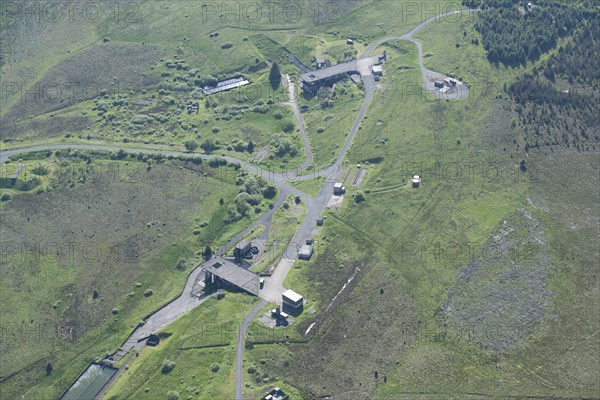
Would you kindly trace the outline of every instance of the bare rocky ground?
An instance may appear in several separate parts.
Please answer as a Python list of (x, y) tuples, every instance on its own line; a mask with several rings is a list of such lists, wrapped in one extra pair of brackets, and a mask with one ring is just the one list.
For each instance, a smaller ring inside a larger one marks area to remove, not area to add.
[(473, 255), (472, 261), (459, 272), (454, 287), (449, 289), (447, 299), (440, 309), (439, 314), (444, 324), (454, 333), (460, 332), (464, 338), (478, 344), (482, 348), (499, 352), (505, 351), (518, 341), (532, 333), (546, 314), (546, 308), (552, 294), (547, 287), (548, 273), (552, 266), (544, 232), (539, 221), (526, 210), (518, 209), (515, 213), (503, 221), (502, 225), (484, 248)]

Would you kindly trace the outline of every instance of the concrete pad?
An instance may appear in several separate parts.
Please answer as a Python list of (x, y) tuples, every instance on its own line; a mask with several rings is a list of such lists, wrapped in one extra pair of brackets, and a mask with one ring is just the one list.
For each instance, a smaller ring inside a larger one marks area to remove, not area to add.
[(372, 56), (374, 57), (369, 57), (360, 59), (356, 61), (357, 69), (361, 76), (365, 76), (373, 74), (372, 73), (372, 68), (378, 61), (378, 57), (376, 56)]
[(328, 202), (326, 206), (326, 208), (335, 210), (340, 208), (344, 197), (343, 195), (341, 196), (332, 195)]

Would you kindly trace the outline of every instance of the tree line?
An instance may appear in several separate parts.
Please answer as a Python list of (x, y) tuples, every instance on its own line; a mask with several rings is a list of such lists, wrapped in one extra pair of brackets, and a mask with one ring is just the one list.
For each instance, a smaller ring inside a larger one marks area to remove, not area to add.
[(567, 44), (558, 48), (558, 51), (550, 56), (545, 64), (543, 71), (543, 75), (549, 80), (554, 82), (558, 79), (566, 79), (571, 84), (577, 83), (590, 85), (597, 89), (600, 87), (600, 63), (598, 60), (600, 52), (600, 25), (599, 18), (594, 18), (589, 20), (579, 33), (575, 35)]
[(525, 151), (534, 146), (556, 146), (575, 147), (578, 151), (596, 150), (596, 146), (600, 140), (600, 131), (596, 121), (600, 96), (598, 92), (584, 93), (577, 90), (559, 90), (553, 84), (542, 77), (526, 73), (508, 87), (507, 91), (515, 102), (515, 108), (524, 131), (526, 143)]
[(495, 64), (501, 63), (507, 66), (518, 66), (539, 60), (542, 55), (555, 48), (560, 39), (569, 36), (575, 29), (579, 25), (595, 14), (594, 7), (585, 8), (586, 1), (581, 2), (571, 1), (534, 1), (530, 10), (525, 2), (516, 0), (494, 0), (485, 2), (470, 0), (464, 0), (462, 4), (472, 7), (481, 7), (482, 11), (478, 15), (475, 28), (482, 36), (482, 44), (487, 53), (488, 60)]

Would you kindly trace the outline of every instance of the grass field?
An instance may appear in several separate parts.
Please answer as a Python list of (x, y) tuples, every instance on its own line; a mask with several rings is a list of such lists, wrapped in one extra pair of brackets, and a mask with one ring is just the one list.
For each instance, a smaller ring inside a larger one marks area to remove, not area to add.
[(251, 270), (258, 273), (266, 272), (277, 264), (283, 255), (289, 258), (296, 248), (295, 246), (288, 246), (294, 234), (304, 219), (306, 211), (306, 206), (301, 202), (296, 205), (294, 196), (290, 196), (285, 201), (286, 205), (279, 209), (274, 213), (267, 240), (265, 249), (266, 253), (256, 262), (252, 266)]
[[(505, 100), (475, 86), (490, 76), (497, 77), (500, 87), (519, 71), (493, 69), (475, 46), (454, 47), (466, 25), (440, 24), (421, 32), (428, 67), (452, 74), (457, 64), (464, 80), (473, 85), (473, 98), (460, 102), (439, 101), (404, 91), (407, 83), (419, 83), (414, 46), (396, 41), (404, 56), (387, 62), (383, 89), (376, 96), (348, 157), (352, 163), (369, 161), (369, 173), (364, 187), (373, 189), (400, 186), (416, 173), (424, 177), (420, 187), (365, 194), (366, 201), (356, 204), (349, 200), (337, 212), (331, 212), (319, 246), (320, 258), (292, 271), (286, 282), (305, 295), (317, 312), (293, 328), (300, 335), (313, 323), (311, 344), (258, 345), (249, 352), (259, 372), (278, 376), (284, 371), (283, 383), (301, 389), (305, 397), (434, 399), (532, 396), (598, 397), (600, 389), (596, 375), (585, 372), (598, 358), (597, 316), (598, 268), (589, 268), (598, 254), (593, 226), (598, 223), (597, 187), (598, 156), (553, 151), (525, 156), (510, 123), (512, 115), (504, 109)], [(517, 164), (526, 157), (527, 172), (520, 171)], [(351, 281), (332, 304), (331, 300), (351, 277)], [(568, 180), (570, 171), (582, 179)], [(575, 207), (567, 198), (578, 199)], [(280, 368), (285, 360), (290, 368)]]
[(300, 180), (291, 182), (292, 185), (305, 193), (314, 197), (316, 197), (321, 189), (326, 178), (319, 177), (319, 178), (304, 180), (300, 181)]
[[(456, 77), (469, 85), (469, 97), (461, 101), (442, 101), (422, 92), (415, 44), (397, 40), (381, 46), (389, 52), (383, 77), (345, 161), (348, 165), (363, 164), (369, 170), (360, 188), (350, 188), (340, 210), (325, 210), (328, 219), (316, 238), (315, 255), (310, 262), (296, 262), (284, 282), (308, 300), (303, 313), (292, 326), (271, 331), (252, 322), (244, 358), (244, 395), (258, 398), (268, 386), (280, 386), (294, 398), (385, 399), (600, 398), (599, 360), (598, 198), (599, 154), (550, 149), (524, 151), (521, 128), (503, 89), (525, 70), (494, 66), (488, 62), (472, 17), (441, 19), (418, 32), (427, 68)], [(30, 143), (89, 142), (181, 149), (186, 141), (214, 141), (213, 153), (239, 157), (275, 169), (301, 164), (306, 156), (296, 127), (283, 133), (284, 123), (293, 119), (284, 86), (273, 92), (268, 90), (269, 63), (279, 62), (282, 72), (298, 75), (285, 50), (289, 50), (308, 66), (318, 54), (336, 61), (362, 52), (376, 38), (403, 34), (432, 15), (460, 8), (459, 2), (345, 1), (324, 4), (299, 0), (292, 2), (304, 11), (300, 17), (250, 20), (249, 14), (227, 15), (196, 2), (141, 2), (134, 14), (144, 23), (106, 18), (95, 24), (79, 22), (30, 27), (12, 26), (18, 45), (3, 68), (3, 82), (27, 84), (73, 80), (98, 83), (107, 93), (79, 93), (56, 102), (14, 94), (2, 98), (0, 148), (22, 147)], [(89, 165), (84, 158), (62, 160), (48, 159), (71, 173), (60, 176), (29, 171), (17, 188), (1, 188), (13, 198), (0, 204), (3, 249), (0, 320), (2, 327), (1, 393), (7, 398), (56, 398), (91, 361), (113, 351), (144, 316), (177, 294), (206, 243), (216, 247), (251, 222), (252, 216), (227, 225), (222, 221), (239, 190), (233, 173), (224, 180), (204, 176), (192, 163), (119, 161), (97, 158)], [(105, 398), (165, 398), (170, 390), (192, 399), (230, 398), (233, 392), (236, 325), (255, 303), (249, 296), (228, 294), (223, 301), (213, 299), (165, 329), (159, 348), (144, 348)], [(327, 165), (338, 153), (362, 102), (363, 90), (348, 80), (310, 100), (299, 98), (316, 165)], [(275, 212), (269, 240), (289, 241), (305, 216), (305, 204), (295, 205), (290, 197), (289, 207)], [(209, 74), (219, 79), (242, 74), (253, 82), (248, 89), (206, 99), (194, 81)], [(310, 195), (319, 194), (321, 179), (292, 183)], [(275, 134), (298, 150), (277, 155)], [(185, 107), (191, 100), (200, 102), (199, 114), (186, 114)], [(159, 371), (165, 358), (177, 364), (168, 375)], [(406, 184), (415, 173), (423, 178), (418, 190)], [(361, 203), (351, 197), (360, 190), (365, 196)], [(138, 99), (152, 100), (152, 105), (135, 104)], [(29, 159), (44, 160), (45, 154), (33, 154)]]
[[(197, 399), (227, 399), (233, 390), (233, 382), (236, 338), (239, 323), (246, 313), (250, 310), (255, 299), (242, 294), (228, 293), (223, 300), (210, 299), (204, 304), (170, 325), (161, 334), (164, 338), (156, 348), (146, 347), (138, 354), (104, 397), (108, 399), (134, 398), (147, 399), (164, 399), (169, 391), (177, 391), (182, 396), (190, 396)], [(175, 363), (175, 368), (168, 373), (162, 373), (161, 368), (164, 359)], [(214, 373), (212, 368), (216, 364), (220, 367)]]
[(359, 89), (350, 79), (337, 83), (333, 89), (325, 88), (320, 89), (318, 95), (309, 100), (303, 98), (298, 102), (301, 107), (307, 107), (307, 111), (302, 114), (313, 152), (314, 164), (320, 167), (327, 167), (336, 158), (353, 124), (364, 97), (364, 90)]
[[(201, 261), (199, 254), (206, 244), (221, 240), (241, 229), (250, 219), (245, 218), (232, 225), (222, 222), (228, 205), (238, 192), (231, 176), (225, 181), (202, 175), (198, 171), (167, 164), (155, 164), (148, 170), (146, 164), (135, 161), (94, 161), (90, 164), (51, 158), (43, 160), (50, 174), (43, 179), (40, 193), (14, 193), (12, 200), (2, 203), (2, 238), (4, 245), (3, 257), (2, 302), (3, 349), (2, 376), (13, 376), (2, 383), (2, 390), (9, 398), (15, 393), (26, 391), (35, 397), (63, 391), (83, 368), (85, 363), (114, 351), (143, 317), (178, 294), (191, 268)], [(48, 361), (53, 365), (52, 375), (42, 379)], [(221, 197), (227, 201), (223, 207), (219, 203)], [(179, 259), (186, 263), (177, 269)], [(199, 224), (205, 225), (196, 234)], [(36, 379), (36, 386), (27, 382)]]

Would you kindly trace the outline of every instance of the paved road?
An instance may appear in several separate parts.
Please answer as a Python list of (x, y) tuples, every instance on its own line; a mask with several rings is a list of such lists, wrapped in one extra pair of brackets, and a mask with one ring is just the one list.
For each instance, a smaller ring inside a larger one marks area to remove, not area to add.
[(257, 315), (268, 303), (267, 301), (263, 299), (252, 309), (242, 322), (238, 331), (236, 353), (235, 376), (235, 383), (236, 381), (234, 399), (237, 400), (242, 400), (243, 396), (243, 386), (236, 383), (243, 382), (243, 354), (245, 343), (244, 337), (248, 326)]
[(434, 85), (434, 81), (443, 81), (447, 76), (438, 72), (427, 69), (424, 65), (423, 60), (422, 43), (417, 39), (413, 38), (413, 35), (426, 26), (433, 22), (439, 21), (445, 17), (466, 13), (478, 12), (482, 9), (466, 9), (449, 12), (432, 17), (424, 21), (405, 34), (398, 36), (391, 36), (380, 39), (370, 44), (365, 51), (364, 57), (369, 56), (372, 51), (379, 46), (388, 41), (395, 40), (407, 40), (417, 45), (419, 66), (422, 75), (423, 87), (425, 92), (443, 99), (456, 100), (465, 99), (468, 95), (468, 87), (461, 82), (443, 94)]
[[(293, 249), (303, 244), (310, 235), (316, 224), (316, 220), (323, 212), (333, 192), (332, 186), (338, 179), (342, 171), (342, 163), (349, 149), (373, 97), (373, 93), (376, 85), (372, 75), (362, 76), (364, 82), (365, 90), (365, 97), (355, 121), (337, 158), (333, 165), (315, 173), (321, 176), (327, 177), (325, 183), (314, 202), (308, 209), (307, 216), (292, 239), (286, 256), (281, 260), (271, 276), (265, 279), (265, 284), (259, 295), (264, 299), (277, 304), (281, 304), (281, 295), (285, 289), (283, 283), (296, 258)], [(421, 45), (410, 37), (428, 24), (444, 16), (459, 12), (451, 12), (426, 20), (408, 33), (399, 37), (384, 38), (372, 44), (367, 50), (363, 58), (370, 57), (370, 52), (378, 46), (390, 40), (401, 39), (410, 40), (417, 44), (419, 51), (419, 61), (424, 81), (428, 70), (423, 67)], [(241, 375), (236, 374), (235, 390), (236, 394), (235, 400), (242, 400), (238, 395), (242, 393), (243, 381)], [(243, 358), (243, 346), (237, 354), (236, 365), (241, 365)], [(303, 175), (295, 179), (309, 179), (315, 177), (312, 175)]]
[[(260, 224), (264, 224), (269, 229), (273, 214), (289, 194), (301, 196), (308, 209), (307, 216), (291, 241), (292, 247), (301, 245), (310, 235), (316, 224), (316, 220), (322, 213), (332, 193), (332, 185), (340, 176), (342, 163), (371, 101), (376, 86), (372, 76), (367, 75), (363, 77), (365, 88), (365, 98), (349, 134), (334, 164), (327, 168), (305, 175), (297, 176), (297, 172), (301, 171), (312, 162), (312, 154), (302, 119), (296, 103), (292, 85), (290, 85), (290, 101), (303, 138), (307, 159), (301, 167), (285, 172), (266, 171), (244, 161), (229, 156), (223, 157), (229, 161), (238, 163), (243, 167), (269, 180), (279, 187), (279, 197), (274, 207), (218, 250), (217, 254), (223, 254), (239, 241), (248, 231)], [(260, 292), (261, 301), (245, 318), (238, 332), (238, 341), (236, 353), (235, 400), (242, 399), (243, 377), (243, 359), (244, 337), (247, 326), (268, 301), (276, 303), (281, 303), (281, 293), (285, 290), (283, 283), (295, 259), (295, 252), (291, 251), (280, 262), (270, 278), (265, 279), (265, 288)], [(192, 296), (192, 290), (202, 272), (201, 264), (192, 271), (180, 296), (172, 302), (155, 313), (148, 319), (145, 325), (134, 332), (126, 342), (124, 346), (140, 348), (143, 344), (138, 339), (156, 332), (200, 304), (205, 300)], [(35, 151), (66, 149), (117, 151), (121, 149), (127, 152), (151, 154), (163, 154), (167, 156), (196, 155), (206, 159), (212, 157), (204, 154), (192, 154), (179, 151), (169, 151), (122, 147), (109, 145), (83, 144), (58, 144), (34, 146), (20, 149), (8, 150), (0, 153), (0, 165), (7, 157)], [(428, 24), (445, 16), (462, 12), (475, 12), (480, 10), (463, 10), (443, 14), (429, 19), (402, 36), (392, 36), (378, 40), (368, 47), (363, 58), (369, 57), (372, 50), (387, 41), (400, 39), (409, 40), (417, 45), (419, 53), (419, 62), (424, 83), (428, 74), (444, 75), (426, 69), (423, 64), (421, 43), (411, 36)], [(285, 180), (294, 179), (302, 180), (315, 178), (321, 176), (328, 178), (315, 200), (289, 184)]]

